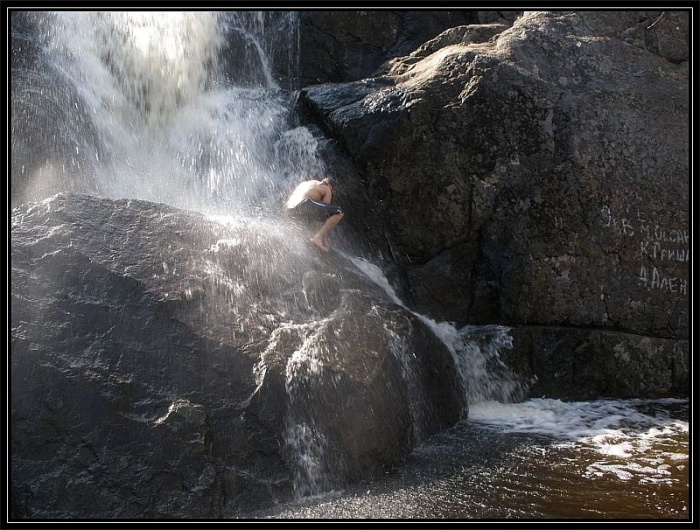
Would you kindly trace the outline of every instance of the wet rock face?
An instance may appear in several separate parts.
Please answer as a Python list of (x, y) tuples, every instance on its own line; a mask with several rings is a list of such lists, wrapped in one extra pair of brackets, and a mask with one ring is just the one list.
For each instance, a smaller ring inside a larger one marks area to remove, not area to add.
[[(305, 242), (302, 232), (282, 220), (241, 220), (226, 226), (196, 214), (145, 201), (109, 200), (77, 195), (62, 195), (12, 211), (12, 348), (11, 352), (12, 480), (18, 508), (26, 518), (98, 517), (105, 518), (219, 517), (268, 502), (321, 491), (326, 486), (368, 476), (394, 464), (424, 438), (465, 416), (464, 391), (456, 377), (452, 356), (442, 343), (409, 312), (393, 303), (347, 259), (323, 255)], [(412, 408), (412, 399), (422, 399), (420, 414)]]

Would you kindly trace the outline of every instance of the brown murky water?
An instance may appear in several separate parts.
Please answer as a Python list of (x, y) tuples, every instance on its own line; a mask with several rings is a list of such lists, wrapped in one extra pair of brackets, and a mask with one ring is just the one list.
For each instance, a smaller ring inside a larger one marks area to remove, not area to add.
[(587, 419), (590, 429), (582, 436), (567, 440), (551, 434), (507, 431), (502, 427), (469, 421), (435, 437), (415, 451), (402, 466), (380, 478), (337, 492), (332, 492), (252, 514), (251, 519), (299, 519), (494, 520), (536, 519), (540, 520), (681, 521), (691, 519), (688, 413), (688, 402), (669, 404), (633, 404), (628, 407), (635, 413), (615, 420), (618, 427), (598, 426), (600, 419)]

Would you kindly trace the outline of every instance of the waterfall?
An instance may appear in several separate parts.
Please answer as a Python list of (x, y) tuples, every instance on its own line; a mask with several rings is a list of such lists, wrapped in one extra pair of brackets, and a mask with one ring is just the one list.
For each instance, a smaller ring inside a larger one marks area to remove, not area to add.
[[(13, 14), (12, 29), (19, 59), (12, 64), (12, 187), (22, 190), (13, 200), (38, 200), (59, 192), (81, 192), (111, 198), (129, 198), (160, 202), (217, 216), (241, 219), (255, 217), (262, 209), (280, 212), (287, 193), (299, 180), (325, 172), (311, 131), (298, 124), (293, 111), (299, 56), (299, 15), (292, 11), (151, 12), (143, 11), (59, 11)], [(326, 489), (322, 434), (304, 418), (288, 418), (287, 444), (291, 447), (296, 489), (300, 496)], [(290, 363), (287, 385), (290, 396), (310, 376), (304, 371), (311, 358)]]
[[(425, 323), (446, 346), (451, 353), (463, 382), (463, 388), (467, 389), (467, 401), (470, 405), (492, 401), (507, 403), (520, 400), (525, 396), (529, 383), (521, 380), (509, 370), (500, 355), (512, 347), (512, 339), (509, 334), (509, 327), (496, 325), (476, 326), (468, 325), (458, 329), (450, 323), (444, 322), (439, 323), (421, 314), (411, 311), (416, 316)], [(366, 276), (385, 291), (390, 300), (410, 311), (400, 299), (379, 267), (365, 259), (342, 254), (348, 259)]]
[(316, 151), (316, 143), (309, 130), (298, 125), (292, 109), (299, 49), (298, 13), (292, 12), (147, 12), (143, 11), (97, 12), (62, 11), (58, 12), (30, 12), (24, 19), (13, 13), (13, 38), (36, 51), (36, 62), (29, 65), (13, 63), (12, 106), (12, 182), (21, 199), (36, 200), (61, 191), (85, 192), (112, 198), (138, 198), (206, 212), (246, 215), (260, 208), (279, 208), (292, 183), (309, 174), (316, 174), (324, 169)]

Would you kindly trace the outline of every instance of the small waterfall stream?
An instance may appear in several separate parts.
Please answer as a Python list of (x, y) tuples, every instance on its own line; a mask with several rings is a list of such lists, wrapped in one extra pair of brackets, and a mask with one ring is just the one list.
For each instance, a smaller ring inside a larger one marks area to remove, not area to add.
[[(458, 330), (448, 322), (439, 323), (423, 315), (413, 312), (417, 317), (421, 319), (450, 350), (464, 382), (463, 386), (468, 389), (468, 403), (473, 404), (491, 401), (506, 403), (522, 400), (527, 390), (528, 382), (519, 380), (506, 366), (500, 355), (512, 346), (512, 339), (508, 333), (509, 327), (492, 325), (482, 326), (465, 326)], [(352, 263), (370, 279), (384, 290), (392, 301), (410, 310), (399, 298), (380, 268), (365, 259), (345, 255)]]

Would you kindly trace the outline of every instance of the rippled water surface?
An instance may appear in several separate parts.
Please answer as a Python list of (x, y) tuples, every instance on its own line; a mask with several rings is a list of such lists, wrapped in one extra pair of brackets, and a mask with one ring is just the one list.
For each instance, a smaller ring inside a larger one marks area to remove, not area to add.
[(347, 489), (249, 514), (250, 519), (453, 519), (628, 520), (679, 521), (690, 520), (688, 403), (681, 401), (606, 401), (568, 404), (553, 400), (535, 400), (517, 405), (485, 404), (474, 409), (470, 420), (434, 437), (415, 451), (403, 465), (379, 478)]

